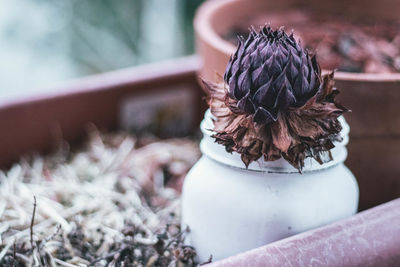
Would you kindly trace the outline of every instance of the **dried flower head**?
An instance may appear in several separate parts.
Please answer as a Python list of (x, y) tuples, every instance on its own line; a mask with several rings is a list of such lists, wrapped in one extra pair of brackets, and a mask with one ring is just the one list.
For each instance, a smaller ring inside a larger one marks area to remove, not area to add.
[(236, 106), (240, 111), (249, 114), (253, 114), (253, 120), (258, 123), (269, 123), (277, 120), (278, 113), (286, 111), (288, 107), (301, 107), (317, 92), (320, 85), (320, 69), (316, 61), (315, 56), (311, 56), (297, 43), (292, 35), (288, 36), (283, 30), (278, 30), (274, 31), (269, 27), (264, 27), (258, 35), (253, 30), (246, 41), (241, 41), (237, 50), (229, 62), (225, 73), (224, 80), (229, 86), (228, 91), (231, 98), (237, 101)]
[(304, 50), (298, 42), (294, 39), (293, 34), (287, 35), (283, 29), (273, 30), (269, 27), (264, 27), (258, 33), (252, 30), (247, 40), (241, 39), (237, 51), (231, 58), (226, 69), (223, 82), (219, 84), (204, 83), (210, 93), (209, 102), (212, 114), (216, 117), (215, 122), (214, 137), (218, 143), (224, 144), (228, 152), (236, 151), (241, 154), (242, 159), (246, 166), (263, 156), (266, 161), (276, 160), (282, 157), (300, 171), (304, 165), (304, 158), (313, 157), (321, 164), (332, 159), (330, 151), (334, 146), (333, 141), (340, 140), (341, 125), (337, 118), (344, 112), (349, 111), (333, 100), (338, 92), (333, 86), (333, 73), (323, 76), (315, 56)]

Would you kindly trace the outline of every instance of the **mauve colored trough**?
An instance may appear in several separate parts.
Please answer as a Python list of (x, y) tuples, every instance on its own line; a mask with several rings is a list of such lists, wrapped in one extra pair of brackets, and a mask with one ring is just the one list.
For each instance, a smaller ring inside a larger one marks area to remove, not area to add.
[[(197, 58), (191, 57), (172, 62), (127, 69), (86, 78), (64, 84), (49, 92), (29, 98), (0, 102), (0, 164), (4, 169), (24, 154), (35, 151), (48, 153), (60, 139), (75, 143), (84, 139), (86, 126), (91, 123), (103, 130), (113, 131), (122, 126), (121, 109), (126, 100), (149, 98), (163, 94), (170, 94), (174, 97), (178, 88), (185, 91), (188, 100), (192, 101), (186, 113), (192, 116), (189, 122), (192, 130), (197, 130), (206, 105), (202, 100), (202, 91), (198, 85), (196, 73), (200, 68)], [(376, 205), (388, 199), (392, 201), (362, 212), (348, 219), (310, 231), (213, 263), (208, 266), (400, 266), (400, 201), (398, 194), (388, 194), (380, 187), (370, 188), (367, 181), (362, 179), (358, 181), (361, 190), (368, 188), (364, 197), (369, 203)], [(381, 183), (387, 183), (386, 176), (370, 178), (379, 179)], [(385, 163), (376, 166), (376, 168), (386, 168)]]
[(320, 228), (293, 236), (256, 249), (219, 261), (209, 265), (210, 267), (223, 266), (275, 266), (279, 267), (292, 266), (400, 266), (400, 198), (357, 214), (348, 219)]

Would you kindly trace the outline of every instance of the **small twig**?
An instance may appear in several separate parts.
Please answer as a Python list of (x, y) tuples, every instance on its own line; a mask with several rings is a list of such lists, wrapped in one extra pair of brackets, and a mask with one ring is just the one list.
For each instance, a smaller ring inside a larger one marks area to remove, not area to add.
[(55, 237), (59, 232), (61, 228), (61, 224), (58, 224), (55, 232), (50, 235), (41, 241), (40, 245), (38, 246), (41, 248), (43, 248), (44, 245)]
[(113, 257), (119, 253), (120, 253), (125, 249), (128, 247), (124, 246), (122, 248), (116, 251), (111, 252), (106, 255), (93, 260), (93, 261), (90, 262), (90, 266), (91, 266), (100, 261), (105, 259)]
[(174, 238), (170, 240), (165, 247), (165, 249), (168, 249), (174, 242), (178, 243), (182, 243), (184, 238), (184, 235), (188, 233), (189, 231), (190, 233), (190, 230), (188, 226), (183, 230), (181, 231), (176, 235), (172, 237)]
[(16, 244), (14, 239), (13, 250), (13, 265), (11, 266), (15, 267), (16, 257)]
[(78, 265), (72, 264), (69, 263), (56, 258), (55, 257), (54, 262), (62, 266), (69, 267), (79, 267)]
[(199, 264), (199, 266), (205, 265), (211, 263), (212, 263), (213, 257), (211, 254), (208, 260), (204, 262)]
[(30, 259), (26, 256), (22, 254), (18, 253), (16, 253), (16, 257), (17, 257), (22, 260), (27, 264), (31, 263), (30, 262)]
[(34, 206), (32, 216), (30, 228), (30, 240), (32, 248), (33, 248), (33, 231), (34, 221), (36, 210), (37, 203), (36, 202), (36, 196), (34, 196)]

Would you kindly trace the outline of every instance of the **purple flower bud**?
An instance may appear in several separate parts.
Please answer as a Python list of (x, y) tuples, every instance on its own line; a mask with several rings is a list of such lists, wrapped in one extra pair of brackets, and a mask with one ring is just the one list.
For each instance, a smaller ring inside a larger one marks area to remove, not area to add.
[(289, 107), (297, 108), (302, 106), (317, 93), (321, 85), (321, 71), (314, 55), (311, 55), (301, 47), (299, 42), (294, 39), (293, 34), (288, 35), (281, 29), (273, 30), (269, 27), (263, 27), (258, 34), (253, 29), (246, 41), (241, 38), (237, 51), (231, 58), (225, 71), (224, 80), (229, 85), (228, 93), (229, 97), (237, 101), (237, 108), (244, 113), (253, 115), (253, 121), (257, 123), (268, 124), (277, 120), (279, 112), (285, 112)]

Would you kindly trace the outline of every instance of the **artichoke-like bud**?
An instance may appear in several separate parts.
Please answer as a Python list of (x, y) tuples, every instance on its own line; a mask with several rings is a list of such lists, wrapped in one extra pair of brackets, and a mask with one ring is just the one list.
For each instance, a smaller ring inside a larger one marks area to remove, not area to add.
[(316, 61), (315, 55), (311, 56), (297, 43), (292, 34), (289, 36), (282, 30), (273, 30), (269, 27), (265, 27), (258, 33), (252, 31), (247, 40), (241, 39), (237, 51), (231, 58), (228, 64), (224, 77), (225, 82), (229, 85), (229, 96), (238, 102), (234, 110), (239, 110), (248, 114), (253, 114), (254, 121), (258, 123), (270, 123), (277, 120), (278, 112), (283, 112), (290, 107), (301, 107), (313, 96), (317, 93), (321, 82), (320, 80), (321, 74), (320, 68)]
[(247, 40), (241, 39), (236, 52), (231, 58), (226, 69), (224, 80), (216, 84), (204, 82), (205, 86), (210, 93), (209, 102), (211, 113), (215, 116), (213, 136), (218, 143), (223, 144), (228, 152), (238, 152), (246, 166), (262, 157), (268, 162), (282, 157), (300, 171), (303, 167), (305, 157), (312, 157), (322, 164), (332, 159), (330, 151), (334, 146), (333, 142), (342, 140), (339, 134), (342, 128), (338, 117), (349, 110), (335, 101), (335, 97), (339, 92), (334, 86), (332, 73), (322, 76), (320, 68), (315, 56), (304, 50), (292, 35), (287, 35), (283, 29), (273, 30), (269, 27), (263, 27), (258, 33), (252, 30)]

